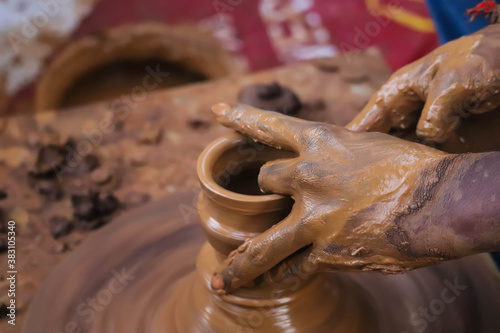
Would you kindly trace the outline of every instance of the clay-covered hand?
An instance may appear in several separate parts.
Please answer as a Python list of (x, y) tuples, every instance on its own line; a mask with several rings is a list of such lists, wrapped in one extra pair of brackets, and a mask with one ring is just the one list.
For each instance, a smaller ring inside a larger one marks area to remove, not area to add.
[(291, 214), (287, 218), (253, 239), (247, 241), (229, 256), (224, 268), (212, 279), (212, 286), (216, 289), (230, 289), (237, 288), (265, 273), (266, 280), (279, 278), (296, 270), (304, 264), (312, 264), (320, 270), (382, 271), (386, 273), (396, 273), (439, 261), (439, 256), (428, 255), (424, 257), (412, 252), (412, 245), (404, 231), (399, 229), (397, 220), (412, 213), (425, 198), (425, 188), (431, 186), (432, 180), (426, 183), (423, 173), (434, 179), (433, 172), (449, 155), (426, 146), (406, 141), (381, 133), (353, 132), (338, 126), (302, 120), (242, 105), (217, 104), (213, 109), (218, 121), (222, 124), (263, 143), (279, 148), (293, 151), (298, 154), (297, 158), (267, 162), (261, 169), (258, 182), (263, 191), (292, 196), (295, 201)]
[(422, 139), (437, 142), (442, 142), (453, 136), (461, 118), (466, 118), (471, 114), (479, 114), (493, 110), (500, 105), (500, 25), (496, 24), (488, 27), (476, 33), (445, 44), (419, 60), (395, 72), (389, 80), (371, 99), (366, 107), (347, 127), (352, 130), (387, 132), (392, 129), (397, 130), (411, 130), (417, 123), (416, 134)]

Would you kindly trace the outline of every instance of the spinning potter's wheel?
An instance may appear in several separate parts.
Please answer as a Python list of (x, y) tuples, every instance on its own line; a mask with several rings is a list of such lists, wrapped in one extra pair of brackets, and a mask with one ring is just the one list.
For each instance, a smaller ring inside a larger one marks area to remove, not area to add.
[(24, 332), (81, 332), (97, 332), (101, 333), (122, 332), (157, 332), (152, 329), (152, 323), (162, 319), (155, 317), (172, 292), (172, 287), (176, 282), (194, 271), (196, 257), (205, 238), (194, 214), (187, 216), (185, 221), (178, 208), (182, 205), (193, 207), (194, 193), (185, 193), (147, 205), (124, 216), (92, 235), (73, 253), (55, 269), (39, 290), (30, 307)]
[[(268, 222), (281, 219), (287, 202), (280, 196), (229, 195), (211, 182), (206, 174), (199, 177), (202, 183), (201, 206), (198, 202), (199, 220), (196, 211), (196, 196), (192, 193), (179, 194), (145, 206), (119, 218), (90, 237), (56, 269), (40, 288), (30, 307), (24, 332), (144, 333), (251, 332), (397, 332), (487, 332), (496, 333), (500, 324), (500, 281), (497, 270), (487, 255), (474, 256), (412, 271), (406, 274), (388, 276), (375, 273), (350, 273), (321, 274), (290, 284), (285, 296), (270, 296), (273, 290), (247, 289), (226, 297), (213, 294), (208, 281), (218, 262), (244, 239), (269, 228)], [(237, 158), (234, 152), (247, 151), (248, 147), (234, 150), (235, 145), (244, 144), (240, 137), (230, 136), (217, 141), (203, 154), (215, 157), (204, 167), (217, 169), (224, 165), (218, 162)], [(238, 202), (259, 212), (257, 218), (250, 212), (239, 213), (241, 224), (226, 210), (228, 205), (238, 212)], [(265, 161), (274, 153), (255, 148)], [(258, 157), (251, 163), (262, 164)], [(207, 234), (209, 242), (202, 246)]]

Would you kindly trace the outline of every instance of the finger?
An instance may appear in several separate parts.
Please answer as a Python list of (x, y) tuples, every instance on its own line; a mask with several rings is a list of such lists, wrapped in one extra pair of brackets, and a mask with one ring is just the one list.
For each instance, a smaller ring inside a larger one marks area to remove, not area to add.
[(382, 105), (379, 101), (378, 92), (376, 95), (372, 96), (369, 102), (363, 109), (350, 123), (346, 125), (346, 128), (350, 130), (362, 132), (367, 131), (376, 131), (386, 133), (390, 130), (389, 110)]
[(303, 280), (307, 280), (307, 278), (313, 274), (318, 273), (318, 267), (311, 258), (312, 246), (303, 248), (281, 262), (276, 266), (256, 279), (255, 284), (261, 287), (277, 284), (286, 281), (289, 276), (297, 277)]
[(285, 195), (293, 195), (292, 190), (292, 182), (294, 173), (296, 169), (296, 159), (288, 159), (286, 160), (280, 160), (268, 162), (261, 167), (258, 179), (261, 190), (266, 193), (273, 193)]
[(414, 90), (414, 82), (408, 82), (406, 76), (402, 77), (398, 76), (384, 85), (370, 100), (368, 104), (363, 109), (346, 127), (351, 130), (358, 131), (376, 131), (386, 133), (391, 129), (406, 129), (415, 124), (417, 120), (416, 114), (421, 108), (423, 104), (422, 98)]
[(462, 102), (456, 99), (453, 93), (445, 91), (438, 94), (434, 93), (430, 95), (428, 100), (424, 107), (421, 117), (417, 125), (417, 134), (420, 138), (440, 143), (446, 141), (451, 132), (455, 129), (459, 122), (460, 117), (459, 115)]
[(244, 105), (231, 105), (224, 103), (220, 103), (213, 106), (212, 110), (216, 117), (218, 122), (227, 127), (230, 127), (243, 134), (251, 137), (256, 140), (277, 148), (290, 150), (299, 151), (301, 147), (300, 142), (300, 132), (306, 127), (309, 122), (280, 114), (275, 112), (267, 111)]
[(291, 214), (281, 222), (270, 229), (251, 240), (246, 242), (237, 250), (232, 252), (228, 259), (224, 263), (222, 269), (216, 274), (212, 280), (212, 287), (215, 289), (222, 289), (229, 290), (236, 289), (269, 270), (285, 258), (307, 245), (311, 244), (313, 238), (311, 234), (307, 232), (307, 222), (305, 218), (297, 222), (297, 217), (301, 213), (294, 207)]
[(447, 82), (436, 82), (431, 88), (428, 100), (423, 109), (421, 117), (417, 125), (417, 134), (420, 138), (439, 143), (446, 141), (451, 137), (459, 124), (461, 118), (466, 118), (471, 114), (475, 114), (487, 112), (496, 108), (499, 104), (495, 97), (491, 92), (491, 87), (481, 86), (467, 86), (460, 84), (450, 84)]

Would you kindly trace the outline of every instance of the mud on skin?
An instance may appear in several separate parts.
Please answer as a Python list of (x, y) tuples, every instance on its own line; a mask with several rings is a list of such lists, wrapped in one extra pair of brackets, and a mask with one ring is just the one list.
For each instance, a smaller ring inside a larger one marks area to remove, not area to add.
[[(279, 263), (299, 265), (306, 263), (317, 265), (320, 271), (380, 271), (386, 273), (397, 273), (476, 253), (498, 249), (500, 236), (499, 206), (494, 204), (478, 219), (479, 209), (465, 203), (468, 198), (475, 196), (480, 200), (491, 197), (500, 187), (472, 177), (469, 173), (473, 165), (480, 163), (492, 175), (497, 173), (494, 160), (499, 158), (499, 153), (459, 155), (451, 155), (423, 145), (402, 140), (385, 134), (353, 132), (333, 125), (305, 121), (243, 105), (218, 104), (212, 109), (220, 123), (254, 139), (277, 148), (295, 151), (299, 156), (291, 159), (269, 162), (262, 167), (259, 176), (260, 187), (263, 191), (292, 196), (295, 201), (291, 214), (273, 228), (248, 241), (243, 250), (233, 252), (212, 281), (213, 289), (235, 289), (264, 274), (260, 281), (276, 279)], [(471, 221), (461, 221), (474, 215), (475, 232), (468, 232)], [(482, 183), (481, 192), (477, 187), (466, 186), (470, 182)], [(311, 248), (307, 255), (295, 253), (305, 247)], [(457, 187), (464, 193), (461, 197), (454, 197)], [(442, 226), (445, 213), (449, 216)]]
[[(39, 290), (28, 313), (25, 331), (60, 332), (76, 325), (83, 332), (102, 332), (111, 327), (117, 332), (276, 332), (278, 326), (282, 331), (307, 332), (332, 332), (345, 333), (413, 331), (408, 320), (413, 308), (430, 303), (445, 287), (460, 288), (462, 294), (428, 327), (427, 332), (458, 331), (447, 327), (460, 327), (459, 332), (488, 332), (498, 325), (497, 307), (499, 298), (498, 280), (488, 256), (477, 256), (417, 270), (404, 275), (358, 274), (340, 273), (307, 275), (316, 272), (317, 265), (307, 260), (316, 249), (313, 243), (287, 258), (273, 276), (263, 275), (274, 285), (252, 288), (242, 288), (229, 294), (211, 291), (210, 282), (216, 268), (231, 250), (238, 248), (244, 255), (250, 242), (240, 246), (244, 241), (269, 229), (278, 230), (283, 225), (275, 224), (290, 212), (290, 198), (272, 195), (238, 197), (234, 192), (223, 193), (214, 172), (238, 155), (219, 153), (235, 151), (228, 136), (214, 141), (201, 155), (196, 169), (203, 189), (200, 197), (191, 193), (179, 193), (125, 214), (90, 237), (65, 260)], [(344, 157), (349, 155), (342, 147), (356, 151), (356, 145), (334, 143), (335, 129), (324, 124), (312, 129), (310, 123), (298, 121), (304, 132), (296, 132), (302, 155), (319, 156), (321, 151), (314, 152), (314, 147), (332, 146)], [(345, 222), (344, 231), (366, 227), (366, 219), (374, 213), (383, 216), (380, 212), (388, 204), (382, 200), (363, 209)], [(370, 259), (378, 254), (369, 249), (357, 248), (350, 252), (338, 241), (319, 248), (332, 255)], [(99, 298), (102, 291), (113, 291), (109, 287), (118, 272), (125, 282), (120, 290), (93, 312), (80, 313), (82, 303), (86, 310), (92, 309), (87, 300)], [(326, 199), (317, 207), (304, 207), (305, 214), (295, 215), (302, 231), (308, 232), (308, 221), (318, 212), (329, 213)], [(318, 168), (318, 161), (309, 161), (304, 158), (295, 176), (308, 175), (308, 170), (320, 169), (311, 178), (331, 179), (327, 168)], [(270, 177), (288, 176), (288, 163), (274, 162), (269, 171)], [(298, 154), (283, 154), (272, 149), (265, 158), (259, 154), (258, 163), (278, 158), (293, 159)], [(194, 262), (204, 237), (202, 230), (210, 237), (199, 253), (195, 273)], [(78, 200), (83, 204), (80, 216), (88, 216), (86, 197)], [(429, 176), (426, 185), (439, 189), (441, 184)], [(286, 191), (288, 184), (284, 178), (276, 183)], [(318, 182), (310, 188), (304, 187), (303, 193), (313, 193)], [(326, 152), (324, 160), (333, 165), (335, 161)], [(187, 216), (180, 208), (194, 207)], [(428, 168), (430, 174), (445, 168)], [(211, 232), (216, 229), (229, 231), (216, 234)], [(346, 159), (340, 169), (348, 166), (350, 160)], [(291, 238), (275, 242), (281, 246)], [(360, 170), (353, 170), (347, 176), (355, 175)], [(233, 133), (237, 140), (248, 141)], [(271, 119), (275, 115), (262, 112)], [(271, 125), (261, 127), (268, 132)], [(260, 257), (260, 263), (269, 258)], [(360, 140), (360, 150), (365, 144)], [(210, 197), (208, 203), (201, 200)], [(242, 208), (247, 214), (240, 214)], [(412, 289), (415, 293), (408, 297)]]
[(370, 100), (364, 110), (347, 126), (350, 130), (388, 132), (392, 130), (409, 130), (416, 126), (416, 134), (422, 139), (440, 143), (454, 136), (454, 131), (459, 124), (460, 118), (467, 118), (471, 114), (480, 114), (494, 110), (500, 106), (500, 59), (498, 55), (500, 48), (500, 24), (486, 27), (474, 34), (463, 37), (443, 45), (419, 60), (395, 72), (388, 81)]

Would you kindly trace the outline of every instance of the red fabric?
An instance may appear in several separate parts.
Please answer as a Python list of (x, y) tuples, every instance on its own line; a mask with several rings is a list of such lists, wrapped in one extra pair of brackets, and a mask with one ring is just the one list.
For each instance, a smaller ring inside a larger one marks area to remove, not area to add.
[[(232, 17), (230, 24), (235, 33), (233, 37), (242, 45), (237, 51), (246, 57), (251, 70), (258, 70), (309, 57), (302, 54), (311, 52), (326, 55), (337, 50), (350, 50), (375, 45), (381, 49), (392, 69), (396, 69), (426, 54), (438, 45), (435, 32), (421, 32), (399, 23), (391, 18), (383, 18), (378, 15), (372, 15), (368, 8), (370, 4), (377, 6), (392, 5), (407, 13), (419, 15), (425, 18), (429, 17), (423, 1), (409, 0), (261, 0), (161, 0), (101, 0), (94, 9), (92, 14), (84, 21), (73, 36), (77, 37), (127, 23), (150, 21), (158, 21), (170, 24), (189, 23), (196, 23), (206, 19), (215, 20), (219, 17)], [(326, 29), (328, 37), (326, 42), (324, 30), (319, 32), (321, 42), (307, 40), (310, 36), (299, 42), (302, 46), (294, 47), (289, 45), (291, 41), (284, 41), (285, 47), (281, 45), (284, 40), (271, 38), (269, 33), (270, 25), (281, 26), (283, 36), (290, 36), (294, 26), (310, 17), (315, 24), (320, 17), (320, 30)], [(295, 15), (289, 15), (279, 22), (271, 22), (265, 19), (265, 14), (275, 11), (275, 18), (294, 5), (299, 9)], [(297, 52), (301, 55), (289, 56), (287, 47), (292, 49), (291, 53)], [(317, 51), (318, 45), (326, 47), (323, 51)]]
[(467, 10), (467, 14), (478, 14), (483, 12), (485, 13), (489, 13), (495, 9), (496, 3), (495, 1), (484, 1), (476, 6), (476, 7)]

